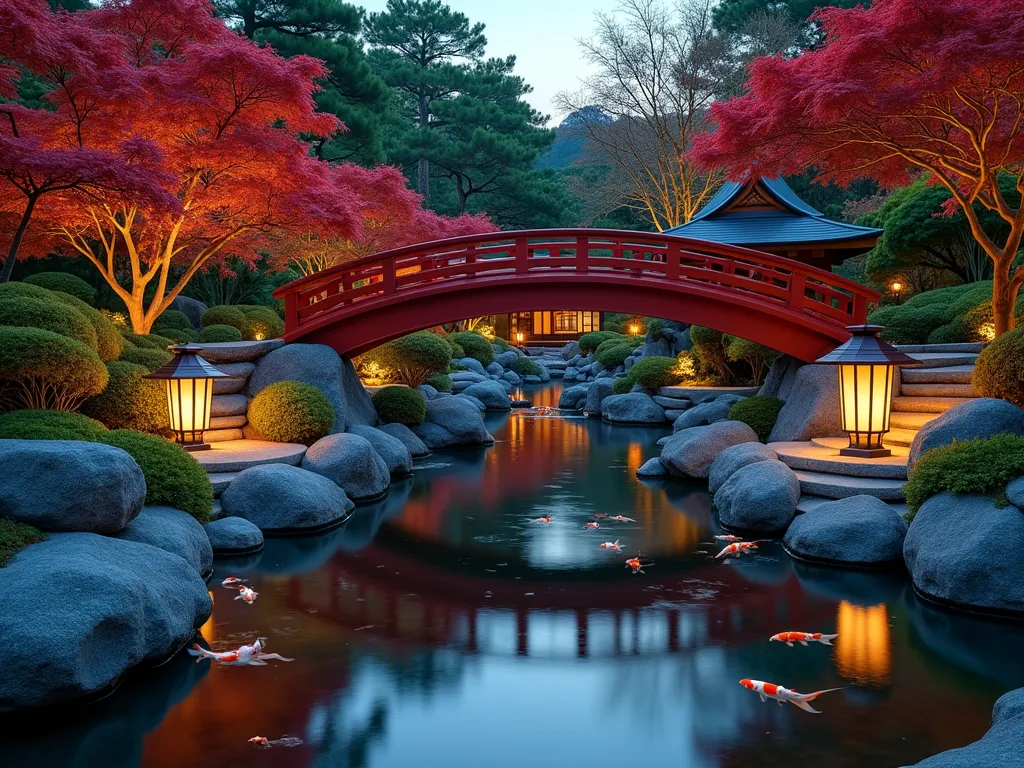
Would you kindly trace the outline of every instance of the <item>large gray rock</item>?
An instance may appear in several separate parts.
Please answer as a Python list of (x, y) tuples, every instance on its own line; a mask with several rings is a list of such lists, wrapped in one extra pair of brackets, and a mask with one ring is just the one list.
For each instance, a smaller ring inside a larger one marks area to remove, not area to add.
[(507, 369), (513, 366), (518, 359), (520, 355), (514, 351), (510, 350), (495, 356), (495, 362), (502, 366), (502, 368)]
[(314, 472), (288, 465), (268, 464), (245, 469), (234, 479), (220, 497), (224, 515), (242, 517), (256, 525), (265, 533), (316, 530), (339, 524), (348, 518), (354, 506), (343, 490), (333, 481)]
[(49, 540), (31, 546), (16, 555), (0, 573), (0, 643), (4, 649), (4, 670), (0, 678), (0, 713), (67, 702), (97, 694), (119, 679), (125, 671), (143, 662), (160, 662), (185, 644), (212, 612), (212, 602), (203, 579), (187, 561), (154, 546), (87, 533), (53, 534)]
[(213, 562), (213, 550), (202, 525), (188, 513), (175, 508), (164, 506), (146, 506), (116, 537), (122, 539), (151, 545), (180, 556), (185, 560), (201, 575), (205, 576), (211, 570)]
[(728, 447), (721, 451), (712, 461), (708, 478), (710, 493), (715, 494), (736, 471), (748, 465), (764, 461), (773, 461), (778, 460), (778, 455), (775, 450), (759, 442), (748, 442)]
[(408, 426), (397, 423), (379, 425), (378, 429), (387, 434), (400, 440), (405, 446), (413, 458), (417, 458), (425, 456), (429, 454), (430, 450), (423, 442)]
[(413, 460), (411, 452), (400, 439), (377, 428), (361, 425), (355, 425), (349, 428), (349, 434), (354, 434), (364, 438), (369, 442), (380, 457), (384, 459), (390, 474), (397, 477), (412, 474)]
[(363, 385), (351, 360), (346, 356), (341, 356), (341, 383), (343, 398), (345, 406), (345, 419), (346, 427), (356, 424), (368, 426), (376, 426), (379, 420), (370, 395)]
[(613, 395), (604, 399), (601, 405), (603, 418), (613, 423), (634, 424), (660, 424), (665, 422), (664, 409), (653, 401), (647, 393), (638, 392), (619, 395)]
[(943, 752), (917, 763), (913, 768), (1007, 768), (1024, 766), (1024, 688), (1019, 688), (1002, 695), (994, 705), (990, 729), (980, 740), (964, 747)]
[(452, 397), (432, 400), (427, 402), (426, 417), (424, 422), (412, 427), (413, 432), (432, 450), (455, 447), (488, 445), (493, 443), (493, 438), (487, 430), (480, 411), (469, 402)]
[(589, 388), (585, 385), (580, 384), (564, 388), (561, 393), (559, 398), (558, 407), (563, 409), (574, 410), (580, 410), (584, 405), (588, 397)]
[(467, 386), (474, 383), (484, 382), (489, 380), (486, 375), (471, 371), (456, 371), (449, 374), (449, 375), (455, 385), (463, 383)]
[(0, 517), (26, 523), (45, 531), (73, 531), (112, 534), (121, 530), (141, 511), (147, 491), (142, 469), (126, 451), (102, 444), (73, 441), (35, 440), (1, 440), (0, 445), (0, 466), (4, 475), (0, 487)]
[(231, 516), (220, 518), (205, 525), (205, 531), (214, 552), (218, 554), (246, 554), (258, 551), (264, 547), (264, 539), (262, 531), (253, 523), (241, 517)]
[(581, 350), (577, 341), (570, 341), (561, 348), (560, 353), (563, 360), (568, 361), (581, 354)]
[(181, 295), (178, 295), (171, 303), (169, 307), (170, 309), (182, 312), (187, 316), (194, 329), (199, 329), (201, 325), (201, 321), (202, 315), (210, 308), (205, 303), (195, 299)]
[(483, 364), (474, 358), (469, 357), (465, 357), (453, 360), (453, 363), (460, 364), (468, 371), (472, 372), (481, 376), (486, 377), (487, 372)]
[(668, 471), (661, 462), (659, 458), (655, 457), (647, 461), (637, 469), (636, 473), (637, 477), (644, 478), (650, 478), (663, 477), (667, 475)]
[(374, 499), (385, 495), (391, 480), (387, 462), (379, 455), (369, 440), (357, 434), (346, 433), (325, 436), (310, 446), (302, 460), (302, 468), (311, 471), (328, 478), (345, 490), (346, 495), (354, 501)]
[(456, 398), (460, 398), (473, 404), (480, 412), (485, 412), (487, 408), (482, 401), (470, 395), (468, 395), (463, 392), (455, 395)]
[(474, 384), (464, 390), (462, 394), (477, 398), (484, 405), (487, 410), (502, 411), (510, 410), (510, 402), (507, 391), (503, 385), (495, 381), (487, 381)]
[(677, 476), (692, 478), (708, 478), (713, 459), (728, 447), (744, 443), (759, 442), (756, 434), (750, 426), (738, 421), (722, 421), (710, 425), (692, 428), (675, 433), (665, 442), (660, 460), (670, 473)]
[(599, 378), (587, 387), (587, 396), (583, 408), (588, 413), (594, 415), (602, 415), (602, 404), (604, 400), (613, 395), (613, 387), (616, 381), (614, 378)]
[(335, 409), (335, 421), (331, 431), (336, 433), (344, 431), (346, 424), (346, 407), (341, 384), (341, 359), (337, 352), (326, 345), (295, 343), (274, 350), (258, 360), (247, 385), (247, 394), (252, 398), (271, 384), (283, 381), (295, 380), (317, 387), (327, 398)]
[(714, 495), (714, 501), (722, 524), (730, 528), (761, 533), (773, 533), (785, 530), (793, 519), (800, 496), (800, 483), (792, 469), (782, 462), (777, 460), (756, 462), (740, 468), (730, 476)]
[(930, 498), (922, 504), (911, 524), (904, 543), (904, 558), (917, 590), (926, 596), (944, 602), (980, 610), (1003, 613), (1024, 613), (1024, 580), (1020, 575), (1020, 554), (1024, 549), (1024, 511), (1012, 504), (999, 509), (992, 498), (979, 495), (955, 495), (944, 492)]
[(824, 504), (795, 518), (787, 530), (784, 541), (788, 551), (796, 557), (808, 560), (855, 565), (882, 565), (902, 560), (904, 540), (908, 527), (902, 516), (886, 503), (870, 495), (858, 495)]
[(282, 347), (285, 342), (281, 339), (273, 339), (269, 340), (214, 343), (201, 343), (202, 351), (201, 356), (208, 361), (217, 365), (230, 363), (247, 362), (254, 362), (275, 349)]
[(734, 402), (724, 398), (697, 405), (688, 409), (678, 417), (673, 424), (673, 432), (678, 432), (683, 429), (711, 424), (720, 421), (726, 420)]
[(992, 398), (978, 398), (957, 405), (923, 426), (914, 438), (909, 454), (908, 465), (912, 467), (926, 451), (948, 444), (955, 440), (961, 441), (989, 437), (1003, 433), (1024, 435), (1024, 410), (1004, 400)]
[(501, 377), (504, 381), (506, 381), (515, 386), (521, 385), (522, 380), (518, 373), (513, 370), (508, 370), (503, 373)]
[(791, 387), (783, 380), (779, 391), (787, 394), (777, 395), (785, 401), (767, 442), (794, 441), (805, 441), (812, 438), (841, 436), (845, 434), (841, 428), (841, 412), (839, 400), (838, 375), (836, 366), (822, 365), (804, 365), (796, 370)]
[(806, 364), (790, 355), (780, 355), (773, 363), (760, 389), (757, 394), (763, 396), (771, 396), (786, 400), (796, 377), (797, 371)]

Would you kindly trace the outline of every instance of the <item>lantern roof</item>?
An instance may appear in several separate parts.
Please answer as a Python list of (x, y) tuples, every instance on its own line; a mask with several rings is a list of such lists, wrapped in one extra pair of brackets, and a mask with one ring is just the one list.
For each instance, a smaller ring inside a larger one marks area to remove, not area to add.
[(167, 347), (174, 355), (171, 361), (148, 374), (143, 378), (164, 380), (175, 379), (203, 379), (229, 377), (229, 374), (222, 372), (198, 354), (204, 348), (199, 345), (186, 344)]
[(846, 365), (867, 364), (911, 366), (918, 366), (922, 363), (879, 338), (879, 334), (884, 330), (884, 326), (876, 325), (855, 325), (846, 327), (852, 335), (850, 339), (831, 352), (815, 361), (820, 364)]

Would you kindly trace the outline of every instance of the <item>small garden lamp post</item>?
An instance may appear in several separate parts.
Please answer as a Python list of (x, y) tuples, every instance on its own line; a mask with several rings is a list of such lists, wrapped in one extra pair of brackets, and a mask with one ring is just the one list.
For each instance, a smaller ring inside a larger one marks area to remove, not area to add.
[(632, 323), (629, 327), (631, 335), (635, 337), (639, 334), (639, 325), (636, 323)]
[(849, 434), (849, 446), (840, 450), (841, 455), (872, 459), (890, 456), (892, 451), (882, 446), (883, 437), (889, 430), (890, 410), (895, 366), (915, 366), (921, 363), (878, 338), (884, 327), (872, 325), (847, 326), (852, 338), (815, 362), (838, 366), (842, 429)]
[(524, 334), (522, 331), (518, 331), (515, 335), (517, 345), (521, 346), (524, 341)]
[(901, 303), (901, 296), (904, 286), (902, 282), (898, 279), (896, 279), (890, 284), (890, 289), (897, 305)]
[(182, 447), (190, 451), (209, 449), (209, 444), (203, 442), (203, 432), (210, 428), (214, 379), (229, 376), (199, 356), (202, 346), (186, 345), (168, 347), (174, 355), (172, 360), (149, 374), (145, 378), (160, 380), (165, 382), (171, 429), (176, 433), (177, 440)]

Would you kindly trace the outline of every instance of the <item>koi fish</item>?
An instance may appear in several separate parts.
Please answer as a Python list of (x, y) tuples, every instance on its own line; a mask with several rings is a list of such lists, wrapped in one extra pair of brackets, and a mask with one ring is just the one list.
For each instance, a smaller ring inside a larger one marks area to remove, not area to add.
[(238, 586), (239, 594), (234, 600), (243, 600), (248, 604), (253, 604), (258, 596), (258, 592), (249, 587), (242, 585)]
[(790, 631), (776, 634), (770, 638), (770, 642), (774, 641), (783, 642), (789, 647), (793, 647), (794, 642), (799, 642), (802, 646), (807, 646), (809, 642), (818, 642), (824, 645), (832, 645), (831, 641), (839, 635), (835, 634), (810, 633)]
[(622, 522), (636, 522), (636, 520), (632, 518), (627, 517), (620, 514), (608, 519), (615, 521)]
[(738, 542), (730, 544), (720, 551), (714, 558), (719, 559), (728, 556), (734, 555), (738, 556), (752, 552), (757, 550), (759, 542)]
[(654, 563), (643, 563), (641, 560), (641, 555), (639, 550), (635, 558), (631, 558), (626, 561), (626, 566), (632, 569), (632, 573), (645, 573), (642, 568), (654, 565)]
[(259, 666), (266, 666), (266, 659), (274, 659), (286, 662), (295, 660), (283, 657), (275, 653), (266, 653), (262, 652), (268, 638), (260, 637), (251, 645), (244, 645), (233, 651), (221, 652), (216, 652), (203, 648), (196, 643), (187, 652), (191, 655), (197, 657), (197, 664), (204, 659), (214, 660), (223, 665), (242, 666), (250, 665)]
[(222, 581), (221, 585), (225, 587), (229, 587), (234, 585), (243, 583), (245, 580), (233, 576), (229, 576)]
[(270, 747), (269, 741), (267, 737), (261, 736), (256, 736), (248, 739), (248, 743), (258, 746)]
[(593, 513), (593, 517), (600, 519), (606, 518), (609, 516), (605, 513)]
[(742, 541), (742, 537), (730, 534), (726, 534), (724, 535), (715, 535), (714, 539), (721, 541), (733, 542), (737, 542)]
[(304, 744), (303, 740), (297, 737), (285, 736), (279, 739), (274, 740), (270, 740), (265, 737), (259, 736), (248, 739), (248, 742), (256, 746), (267, 748), (278, 747), (294, 747)]
[(618, 539), (613, 542), (606, 542), (599, 544), (600, 548), (607, 550), (612, 550), (621, 552), (621, 547)]
[(584, 525), (585, 530), (586, 529), (591, 529), (591, 530), (600, 528), (600, 526), (598, 522), (589, 522)]
[(776, 700), (780, 706), (788, 702), (808, 712), (820, 714), (818, 710), (814, 709), (809, 703), (825, 693), (841, 690), (841, 688), (826, 689), (806, 694), (802, 694), (775, 684), (749, 679), (743, 679), (739, 681), (742, 686), (757, 693), (760, 697), (762, 702), (766, 702), (768, 698)]
[(551, 523), (553, 519), (551, 515), (546, 515), (535, 519), (534, 522), (545, 524)]

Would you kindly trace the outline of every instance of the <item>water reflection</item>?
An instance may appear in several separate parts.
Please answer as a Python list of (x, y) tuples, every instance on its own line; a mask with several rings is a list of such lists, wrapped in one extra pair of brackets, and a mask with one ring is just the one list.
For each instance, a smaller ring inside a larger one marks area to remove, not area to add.
[(839, 636), (835, 642), (835, 654), (838, 674), (862, 686), (875, 687), (885, 687), (890, 683), (891, 665), (891, 645), (888, 608), (885, 604), (864, 607), (841, 600), (837, 610), (836, 631)]

